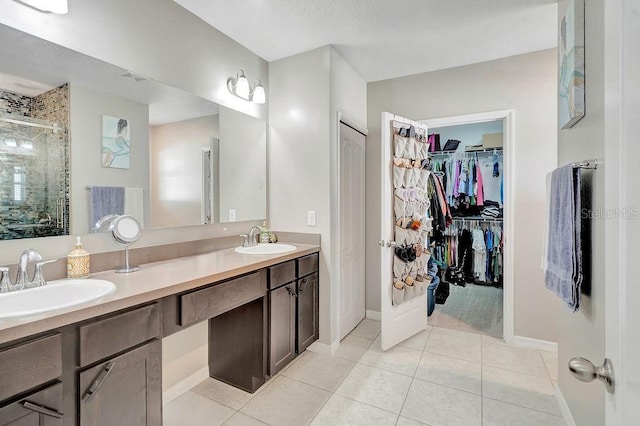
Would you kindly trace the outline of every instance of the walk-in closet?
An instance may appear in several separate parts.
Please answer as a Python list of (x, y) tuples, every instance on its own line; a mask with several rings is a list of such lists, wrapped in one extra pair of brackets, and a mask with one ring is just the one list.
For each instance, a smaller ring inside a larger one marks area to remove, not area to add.
[(435, 292), (435, 309), (429, 319), (429, 324), (441, 327), (484, 334), (496, 337), (503, 338), (503, 312), (504, 248), (506, 243), (504, 235), (504, 193), (505, 173), (503, 153), (503, 120), (429, 128), (431, 145), (431, 171), (441, 182), (451, 217), (447, 221), (447, 226), (443, 229), (434, 228), (432, 240), (432, 256), (438, 267), (439, 284)]

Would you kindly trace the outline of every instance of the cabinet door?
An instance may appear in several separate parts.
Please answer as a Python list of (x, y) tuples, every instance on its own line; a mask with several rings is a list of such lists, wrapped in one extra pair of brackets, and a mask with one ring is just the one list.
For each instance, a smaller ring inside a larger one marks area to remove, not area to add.
[(80, 424), (84, 426), (115, 425), (140, 426), (161, 425), (162, 420), (161, 343), (158, 339), (143, 346), (84, 371), (80, 373), (79, 381), (80, 385), (79, 403), (80, 409)]
[(298, 298), (297, 296), (298, 310), (297, 339), (298, 342), (297, 353), (301, 353), (319, 337), (318, 304), (318, 274), (314, 273), (298, 280)]
[(61, 426), (63, 422), (62, 408), (63, 404), (63, 392), (62, 383), (58, 383), (43, 390), (30, 395), (20, 400), (0, 408), (0, 425), (5, 426)]
[(296, 334), (295, 335), (296, 325), (296, 298), (295, 283), (291, 283), (274, 290), (270, 291), (270, 366), (269, 374), (273, 375), (295, 358)]

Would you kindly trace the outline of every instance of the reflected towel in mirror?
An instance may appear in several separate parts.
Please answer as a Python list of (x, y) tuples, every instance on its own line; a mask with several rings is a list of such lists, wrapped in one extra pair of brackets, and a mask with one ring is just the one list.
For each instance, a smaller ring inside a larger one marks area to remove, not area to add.
[[(116, 214), (121, 215), (125, 213), (125, 187), (112, 187), (94, 186), (90, 188), (90, 195), (89, 199), (90, 203), (90, 216), (91, 218), (90, 227), (93, 228), (100, 218), (109, 214)], [(92, 232), (90, 228), (88, 232)]]

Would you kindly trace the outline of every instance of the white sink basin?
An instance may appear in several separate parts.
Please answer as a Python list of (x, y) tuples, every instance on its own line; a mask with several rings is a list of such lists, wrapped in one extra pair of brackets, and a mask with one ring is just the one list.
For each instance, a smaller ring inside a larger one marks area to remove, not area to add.
[(296, 247), (292, 245), (279, 243), (271, 243), (269, 244), (260, 244), (250, 247), (238, 247), (234, 250), (239, 253), (246, 254), (268, 255), (269, 254), (280, 254), (290, 252), (296, 250)]
[(0, 318), (9, 318), (36, 314), (69, 307), (98, 299), (115, 291), (115, 285), (110, 281), (95, 279), (66, 279), (49, 282), (46, 286), (0, 294)]

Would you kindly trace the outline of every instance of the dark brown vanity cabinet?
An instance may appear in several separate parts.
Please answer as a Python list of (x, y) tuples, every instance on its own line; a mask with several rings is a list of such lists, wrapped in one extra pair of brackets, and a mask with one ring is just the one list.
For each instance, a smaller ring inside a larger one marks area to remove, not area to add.
[(162, 371), (160, 329), (160, 310), (158, 304), (153, 304), (84, 324), (79, 327), (79, 354), (80, 364), (83, 369), (78, 372), (79, 392), (77, 397), (80, 419), (79, 424), (83, 426), (114, 425), (149, 426), (162, 424)]
[(309, 347), (319, 336), (318, 327), (319, 323), (318, 312), (318, 297), (319, 293), (318, 282), (318, 272), (299, 279), (297, 283), (297, 344), (296, 353), (301, 353)]
[(113, 425), (148, 426), (162, 424), (162, 414), (161, 343), (158, 339), (83, 371), (79, 375), (79, 389), (80, 426)]
[(53, 334), (6, 347), (0, 350), (0, 425), (25, 426), (50, 426), (63, 424), (63, 393), (62, 384), (59, 380), (63, 374), (62, 357), (62, 338), (60, 334)]
[(269, 374), (274, 375), (319, 338), (318, 327), (318, 302), (319, 298), (318, 275), (318, 254), (313, 254), (298, 259), (282, 263), (269, 268), (269, 290), (270, 318), (269, 322), (270, 340), (270, 351)]

